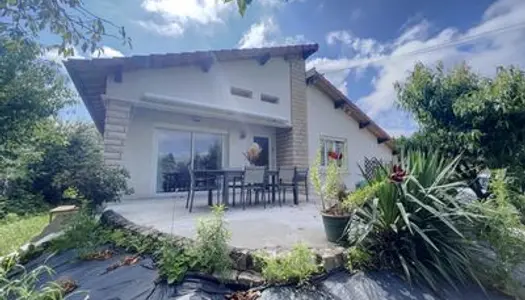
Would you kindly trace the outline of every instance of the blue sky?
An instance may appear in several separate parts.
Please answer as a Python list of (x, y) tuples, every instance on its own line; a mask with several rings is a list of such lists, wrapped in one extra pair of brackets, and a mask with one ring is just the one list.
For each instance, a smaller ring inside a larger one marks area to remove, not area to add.
[[(395, 108), (395, 95), (393, 83), (404, 79), (417, 60), (431, 65), (440, 60), (448, 67), (465, 60), (477, 71), (488, 76), (493, 75), (497, 66), (513, 64), (525, 67), (525, 0), (445, 0), (437, 1), (405, 0), (288, 0), (254, 0), (244, 17), (238, 15), (234, 2), (227, 4), (213, 0), (90, 0), (86, 5), (89, 10), (124, 27), (133, 40), (133, 48), (121, 45), (119, 41), (108, 38), (103, 41), (106, 56), (176, 52), (215, 49), (270, 46), (276, 45), (315, 42), (319, 44), (321, 50), (309, 59), (307, 66), (317, 68), (392, 135), (409, 134), (415, 130), (416, 126), (409, 116)], [(88, 118), (81, 104), (68, 116), (81, 119)], [(56, 41), (52, 37), (42, 36), (43, 42), (50, 43)]]

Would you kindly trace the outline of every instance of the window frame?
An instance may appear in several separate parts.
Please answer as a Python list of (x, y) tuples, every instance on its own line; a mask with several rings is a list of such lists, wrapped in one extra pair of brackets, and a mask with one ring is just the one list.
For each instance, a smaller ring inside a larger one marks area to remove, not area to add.
[(328, 165), (328, 153), (326, 145), (327, 141), (328, 142), (332, 143), (332, 150), (334, 146), (338, 142), (343, 144), (343, 148), (342, 153), (343, 157), (340, 169), (344, 171), (348, 171), (348, 142), (346, 138), (337, 137), (324, 135), (321, 135), (319, 139), (319, 144), (322, 158), (321, 159), (320, 168), (325, 169)]
[(152, 187), (154, 195), (160, 196), (173, 194), (173, 192), (161, 192), (157, 191), (158, 162), (159, 156), (159, 132), (184, 132), (190, 134), (190, 160), (192, 169), (194, 165), (195, 143), (195, 134), (203, 133), (206, 134), (212, 134), (221, 136), (221, 164), (223, 167), (228, 164), (228, 155), (229, 151), (228, 144), (229, 136), (227, 132), (222, 130), (209, 130), (201, 128), (189, 126), (176, 126), (161, 123), (159, 124), (155, 124), (153, 138), (153, 158), (154, 172), (152, 178)]
[(230, 89), (230, 94), (233, 96), (249, 99), (253, 99), (253, 91), (246, 89), (233, 86), (231, 86)]
[(279, 104), (280, 100), (279, 97), (263, 93), (261, 93), (260, 98), (261, 101), (266, 103), (275, 104)]

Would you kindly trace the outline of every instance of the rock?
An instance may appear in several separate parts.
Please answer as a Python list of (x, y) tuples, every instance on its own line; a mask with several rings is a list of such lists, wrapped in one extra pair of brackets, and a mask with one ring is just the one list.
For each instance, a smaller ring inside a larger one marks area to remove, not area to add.
[(339, 248), (331, 249), (324, 249), (320, 254), (322, 262), (322, 264), (326, 272), (329, 272), (335, 269), (341, 268), (344, 267), (344, 248), (337, 247)]
[(241, 271), (251, 270), (253, 267), (253, 259), (252, 255), (249, 250), (245, 249), (232, 249), (232, 253), (231, 251), (230, 256), (232, 258), (234, 265), (234, 269)]
[(260, 274), (252, 271), (242, 271), (244, 272), (240, 272), (237, 278), (237, 282), (242, 285), (250, 287), (250, 288), (253, 287), (262, 285), (264, 282), (264, 280)]
[(219, 272), (215, 272), (211, 275), (215, 278), (219, 281), (225, 284), (237, 284), (237, 277), (238, 279), (239, 272), (235, 270), (228, 270), (223, 274), (217, 273)]

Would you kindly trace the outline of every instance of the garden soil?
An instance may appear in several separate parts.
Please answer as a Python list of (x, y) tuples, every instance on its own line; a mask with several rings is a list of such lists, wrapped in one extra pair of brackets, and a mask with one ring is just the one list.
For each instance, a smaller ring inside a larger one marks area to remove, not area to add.
[[(49, 266), (56, 272), (52, 275), (43, 274), (39, 279), (39, 284), (54, 280), (73, 280), (78, 287), (71, 293), (67, 299), (119, 300), (155, 300), (168, 299), (205, 300), (225, 299), (225, 295), (235, 292), (230, 288), (223, 286), (213, 280), (196, 276), (187, 276), (180, 285), (169, 285), (158, 281), (158, 273), (151, 258), (143, 258), (134, 264), (121, 266), (108, 272), (108, 267), (117, 265), (130, 255), (117, 254), (107, 260), (94, 260), (86, 261), (78, 260), (76, 251), (72, 250), (53, 256), (46, 254), (33, 260), (26, 265), (26, 269), (30, 270), (42, 264)], [(443, 289), (440, 298), (424, 288), (412, 287), (393, 275), (385, 272), (363, 273), (352, 275), (340, 271), (318, 280), (311, 285), (302, 288), (290, 287), (275, 287), (262, 290), (260, 300), (281, 300), (286, 299), (309, 300), (369, 300), (392, 299), (428, 300), (441, 299), (512, 299), (492, 291), (487, 291), (486, 296), (478, 287), (464, 288), (459, 292)]]

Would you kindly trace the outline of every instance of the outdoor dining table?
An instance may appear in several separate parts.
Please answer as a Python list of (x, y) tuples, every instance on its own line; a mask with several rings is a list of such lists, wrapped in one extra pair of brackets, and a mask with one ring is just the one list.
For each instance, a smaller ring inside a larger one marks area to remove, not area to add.
[[(194, 174), (205, 175), (212, 175), (223, 178), (221, 183), (222, 187), (222, 204), (227, 206), (229, 203), (229, 182), (234, 178), (240, 177), (244, 175), (244, 169), (240, 168), (222, 168), (224, 169), (210, 170), (193, 170)], [(272, 195), (271, 197), (272, 203), (275, 202), (276, 196), (276, 182), (279, 171), (275, 169), (268, 169), (267, 174), (271, 182), (271, 189)], [(297, 189), (294, 189), (293, 196), (294, 204), (298, 204), (298, 196)], [(208, 199), (209, 205), (212, 205), (212, 194), (210, 190), (209, 192)]]

